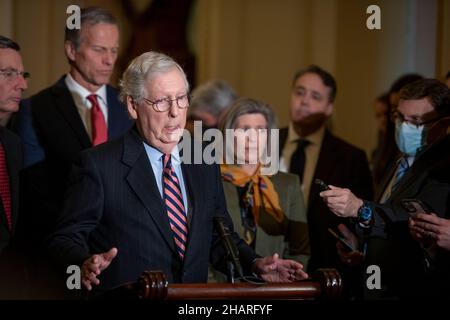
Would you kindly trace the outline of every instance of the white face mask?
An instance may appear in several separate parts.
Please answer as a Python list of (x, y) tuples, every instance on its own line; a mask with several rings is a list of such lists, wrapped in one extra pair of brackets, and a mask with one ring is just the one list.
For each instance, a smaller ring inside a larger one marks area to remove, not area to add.
[(423, 147), (425, 143), (426, 139), (426, 133), (424, 130), (424, 125), (417, 126), (406, 122), (397, 121), (396, 124), (395, 136), (397, 145), (400, 151), (405, 154), (411, 156), (415, 156), (419, 149)]

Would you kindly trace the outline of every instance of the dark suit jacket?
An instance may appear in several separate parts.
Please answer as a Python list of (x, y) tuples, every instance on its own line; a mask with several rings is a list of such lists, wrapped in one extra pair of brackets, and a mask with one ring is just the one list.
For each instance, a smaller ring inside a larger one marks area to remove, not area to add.
[(23, 160), (22, 147), (19, 137), (7, 129), (0, 126), (0, 140), (4, 147), (10, 186), (12, 223), (12, 232), (9, 231), (7, 223), (6, 217), (1, 199), (0, 200), (0, 299), (24, 299), (24, 293), (23, 289), (20, 285), (25, 279), (23, 258), (18, 251), (19, 247), (16, 240), (19, 227), (19, 172), (22, 167)]
[[(374, 222), (369, 234), (367, 264), (376, 264), (380, 266), (382, 273), (383, 292), (375, 292), (374, 297), (395, 297), (435, 295), (444, 293), (448, 295), (448, 288), (450, 284), (450, 258), (449, 253), (442, 250), (438, 250), (435, 263), (431, 268), (426, 268), (424, 252), (409, 234), (408, 221), (409, 215), (401, 205), (401, 199), (414, 198), (421, 200), (434, 212), (446, 218), (450, 218), (450, 135), (418, 155), (411, 168), (406, 172), (397, 188), (384, 204), (375, 204)], [(396, 168), (386, 178), (383, 185), (387, 186)]]
[[(371, 200), (373, 196), (372, 184), (372, 180), (367, 158), (363, 151), (336, 137), (326, 130), (323, 140), (313, 179), (320, 179), (327, 183), (335, 186), (349, 188), (358, 197)], [(307, 215), (309, 230), (311, 253), (311, 257), (308, 269), (312, 271), (318, 268), (332, 267), (342, 270), (343, 266), (337, 254), (336, 247), (336, 239), (326, 229), (331, 228), (336, 229), (338, 224), (343, 223), (348, 225), (348, 219), (338, 217), (329, 210), (319, 195), (320, 191), (317, 185), (313, 183), (311, 186), (308, 202), (308, 210)], [(280, 130), (280, 151), (281, 153), (287, 140), (288, 128), (284, 128)]]
[[(24, 187), (23, 194), (24, 210), (28, 214), (27, 221), (31, 228), (30, 234), (38, 230), (40, 234), (34, 236), (39, 242), (43, 236), (47, 236), (54, 227), (56, 216), (60, 210), (67, 181), (71, 166), (81, 151), (90, 148), (92, 144), (79, 115), (71, 94), (62, 77), (57, 83), (26, 100), (22, 103), (20, 111), (14, 120), (13, 127), (21, 137), (24, 145), (25, 169), (22, 176)], [(118, 91), (107, 85), (108, 133), (108, 139), (114, 139), (124, 134), (131, 127), (132, 122), (129, 118), (125, 107), (118, 99)]]
[(0, 197), (0, 253), (10, 243), (11, 239), (15, 232), (17, 226), (19, 209), (19, 172), (22, 167), (23, 159), (21, 142), (19, 137), (7, 129), (0, 126), (0, 140), (4, 147), (8, 173), (9, 175), (11, 202), (12, 226), (12, 234), (8, 229), (6, 217)]
[[(213, 232), (213, 216), (223, 216), (232, 231), (232, 223), (227, 212), (219, 168), (215, 165), (195, 164), (181, 164), (191, 211), (187, 249), (184, 261), (181, 261), (175, 249), (172, 235), (163, 201), (157, 187), (156, 181), (141, 138), (135, 128), (119, 139), (82, 153), (81, 159), (74, 168), (72, 179), (67, 194), (63, 212), (55, 233), (50, 237), (49, 248), (52, 256), (66, 268), (68, 264), (80, 264), (92, 254), (108, 251), (113, 247), (118, 247), (118, 254), (111, 264), (100, 276), (100, 290), (109, 289), (125, 282), (136, 281), (144, 270), (162, 270), (166, 275), (169, 282), (207, 282), (208, 261), (219, 267), (225, 255), (217, 233)], [(233, 232), (244, 268), (249, 272), (251, 263), (257, 255)]]

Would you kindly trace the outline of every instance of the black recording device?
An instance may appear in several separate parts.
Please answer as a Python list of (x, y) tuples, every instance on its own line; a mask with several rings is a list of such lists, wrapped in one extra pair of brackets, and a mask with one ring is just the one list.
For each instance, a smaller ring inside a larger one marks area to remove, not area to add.
[(346, 239), (341, 236), (340, 236), (334, 231), (330, 228), (328, 228), (328, 230), (338, 241), (342, 243), (345, 248), (351, 252), (356, 251), (351, 244), (348, 243)]
[(316, 179), (315, 178), (314, 183), (318, 185), (321, 192), (329, 190), (331, 190), (331, 189), (325, 182), (320, 179)]
[(229, 273), (228, 278), (229, 282), (234, 283), (234, 276), (235, 272), (240, 278), (243, 278), (243, 270), (240, 263), (239, 256), (239, 252), (234, 242), (231, 237), (228, 227), (225, 226), (222, 217), (214, 217), (214, 224), (217, 231), (222, 241), (222, 243), (226, 251), (228, 262)]
[(430, 214), (431, 212), (427, 205), (424, 204), (424, 203), (417, 199), (402, 199), (401, 203), (403, 208), (413, 217), (417, 215), (419, 213)]

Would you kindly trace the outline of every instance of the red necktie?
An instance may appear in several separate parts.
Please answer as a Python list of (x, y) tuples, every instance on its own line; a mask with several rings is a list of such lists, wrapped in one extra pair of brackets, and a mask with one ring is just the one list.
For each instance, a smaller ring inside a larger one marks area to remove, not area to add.
[(7, 168), (6, 162), (5, 151), (2, 144), (0, 144), (0, 194), (9, 230), (11, 231), (12, 229), (11, 205), (10, 183)]
[(174, 240), (176, 247), (181, 259), (183, 259), (186, 248), (188, 229), (186, 214), (181, 190), (177, 176), (171, 164), (171, 159), (170, 155), (166, 154), (163, 157), (163, 195), (169, 219), (170, 226), (173, 232)]
[(107, 133), (106, 122), (97, 99), (97, 95), (93, 94), (86, 98), (92, 103), (91, 112), (91, 118), (92, 138), (92, 142), (93, 146), (103, 143), (107, 141)]

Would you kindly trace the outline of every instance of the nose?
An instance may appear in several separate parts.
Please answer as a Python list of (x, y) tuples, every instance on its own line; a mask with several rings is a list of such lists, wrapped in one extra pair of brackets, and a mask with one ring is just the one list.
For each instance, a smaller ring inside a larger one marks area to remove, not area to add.
[(169, 115), (174, 118), (177, 117), (180, 111), (179, 107), (178, 106), (176, 100), (171, 100), (171, 105), (169, 111)]
[(106, 51), (106, 52), (103, 57), (103, 63), (106, 65), (110, 66), (114, 65), (116, 58), (116, 54), (110, 51)]
[(24, 75), (18, 75), (16, 82), (17, 80), (16, 88), (23, 91), (24, 89), (25, 91), (28, 87), (27, 84), (27, 80), (22, 76)]
[(304, 105), (308, 105), (310, 101), (310, 97), (309, 94), (306, 94), (302, 96), (301, 100), (301, 104)]

